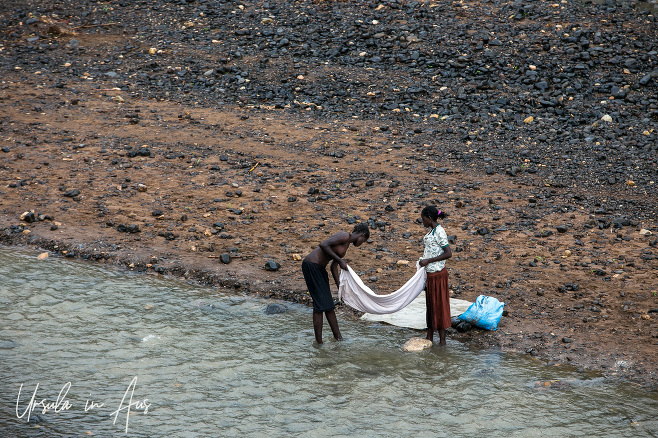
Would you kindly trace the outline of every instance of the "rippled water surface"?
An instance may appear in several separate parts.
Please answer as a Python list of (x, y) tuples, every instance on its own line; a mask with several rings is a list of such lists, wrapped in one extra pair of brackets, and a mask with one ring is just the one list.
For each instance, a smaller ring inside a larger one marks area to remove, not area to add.
[[(33, 253), (0, 247), (0, 436), (33, 437), (85, 436), (188, 437), (257, 437), (261, 436), (342, 437), (452, 437), (457, 436), (524, 437), (560, 436), (649, 437), (658, 434), (658, 396), (639, 389), (570, 370), (544, 366), (525, 357), (469, 350), (453, 340), (445, 350), (436, 348), (423, 354), (406, 354), (399, 348), (415, 331), (357, 321), (339, 320), (346, 342), (327, 342), (320, 349), (312, 344), (311, 309), (285, 302), (286, 314), (264, 315), (268, 301), (162, 279), (104, 269), (97, 266), (53, 257), (39, 262)], [(562, 380), (548, 389), (536, 388), (536, 381)], [(45, 414), (39, 402), (56, 404), (61, 392), (60, 403)], [(331, 334), (325, 323), (325, 339)]]

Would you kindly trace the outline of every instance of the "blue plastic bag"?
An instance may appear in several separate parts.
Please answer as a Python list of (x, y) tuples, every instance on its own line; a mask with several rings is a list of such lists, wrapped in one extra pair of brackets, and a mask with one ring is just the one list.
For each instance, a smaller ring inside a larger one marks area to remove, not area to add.
[(499, 322), (502, 316), (504, 303), (491, 296), (480, 295), (473, 304), (470, 305), (466, 312), (458, 316), (459, 320), (467, 322), (481, 328), (489, 330), (496, 330)]

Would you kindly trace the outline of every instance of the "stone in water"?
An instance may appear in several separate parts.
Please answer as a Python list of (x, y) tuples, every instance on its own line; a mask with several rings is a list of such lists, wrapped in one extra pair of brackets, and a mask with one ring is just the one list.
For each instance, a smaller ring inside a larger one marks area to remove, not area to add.
[(414, 337), (409, 340), (403, 345), (402, 350), (408, 352), (420, 352), (428, 349), (432, 347), (432, 341), (424, 338)]

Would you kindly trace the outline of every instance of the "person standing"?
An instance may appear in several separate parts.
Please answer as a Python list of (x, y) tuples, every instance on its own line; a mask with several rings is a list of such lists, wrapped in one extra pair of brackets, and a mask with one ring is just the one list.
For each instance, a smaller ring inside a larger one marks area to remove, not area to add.
[(319, 246), (306, 256), (302, 263), (302, 271), (309, 292), (313, 301), (313, 323), (315, 338), (318, 344), (322, 344), (323, 314), (324, 312), (335, 339), (342, 340), (337, 321), (334, 308), (334, 302), (331, 292), (326, 266), (331, 261), (331, 272), (337, 287), (340, 287), (338, 267), (347, 271), (347, 264), (343, 259), (351, 243), (357, 248), (368, 240), (370, 233), (367, 224), (361, 223), (355, 226), (351, 233), (343, 231), (336, 233), (319, 244)]
[(445, 260), (451, 257), (452, 253), (445, 230), (438, 222), (439, 218), (444, 218), (446, 215), (434, 206), (426, 206), (421, 213), (421, 219), (424, 227), (431, 229), (423, 238), (425, 247), (423, 257), (419, 262), (420, 267), (425, 267), (427, 273), (426, 288), (426, 297), (427, 339), (433, 341), (434, 332), (438, 330), (439, 334), (439, 346), (446, 346), (446, 329), (451, 326), (448, 274)]

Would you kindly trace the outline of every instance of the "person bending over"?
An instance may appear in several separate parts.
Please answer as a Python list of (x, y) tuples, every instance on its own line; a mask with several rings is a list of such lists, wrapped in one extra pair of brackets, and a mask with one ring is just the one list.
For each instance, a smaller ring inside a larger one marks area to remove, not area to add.
[(338, 340), (343, 340), (339, 330), (334, 308), (334, 302), (331, 292), (326, 266), (331, 261), (331, 272), (337, 287), (340, 287), (338, 267), (347, 270), (347, 264), (343, 259), (351, 243), (357, 248), (369, 239), (370, 232), (367, 224), (361, 223), (355, 226), (351, 233), (344, 231), (338, 232), (320, 243), (318, 247), (305, 257), (302, 263), (302, 271), (309, 292), (313, 301), (313, 326), (316, 340), (318, 344), (322, 344), (323, 314), (324, 313), (334, 336)]

